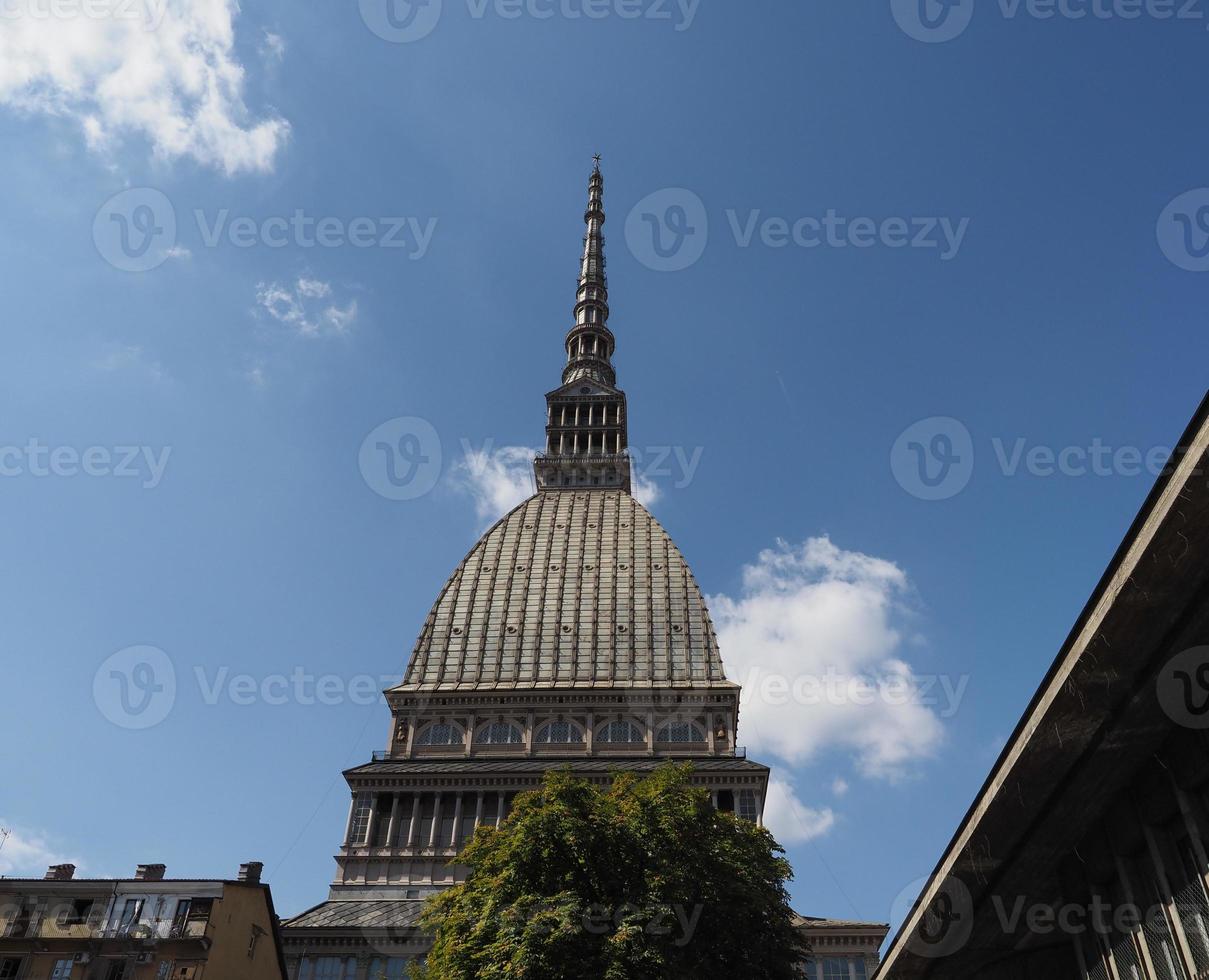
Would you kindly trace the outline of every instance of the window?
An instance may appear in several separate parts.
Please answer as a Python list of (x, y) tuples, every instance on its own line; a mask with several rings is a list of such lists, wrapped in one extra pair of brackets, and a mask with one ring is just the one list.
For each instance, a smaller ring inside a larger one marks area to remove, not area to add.
[(744, 789), (739, 792), (738, 802), (739, 806), (738, 811), (738, 815), (743, 819), (754, 823), (757, 821), (758, 813), (757, 802), (755, 792), (750, 789)]
[(369, 976), (373, 980), (405, 980), (406, 976), (407, 961), (401, 958), (392, 957), (384, 960), (378, 959), (373, 961)]
[(822, 980), (866, 980), (866, 972), (864, 960), (860, 958), (844, 958), (830, 957), (822, 960)]
[(642, 733), (638, 726), (631, 722), (622, 720), (610, 722), (601, 727), (598, 734), (598, 741), (605, 743), (635, 743), (644, 741)]
[[(304, 960), (300, 980), (353, 980), (357, 962), (353, 959), (344, 960), (336, 957), (322, 957), (311, 961)], [(314, 968), (308, 971), (308, 966)]]
[(674, 721), (664, 725), (657, 731), (656, 740), (660, 742), (677, 743), (704, 743), (706, 739), (703, 731), (697, 726), (689, 722)]
[(365, 845), (368, 831), (373, 799), (370, 793), (357, 793), (354, 798), (349, 828), (348, 841), (349, 846)]
[(213, 899), (207, 898), (197, 898), (190, 901), (185, 927), (187, 935), (193, 937), (203, 937), (212, 911)]
[(170, 936), (174, 938), (183, 936), (185, 933), (185, 925), (189, 910), (190, 904), (190, 899), (182, 899), (177, 902), (171, 926)]
[(125, 900), (118, 924), (118, 935), (127, 935), (139, 922), (144, 904), (143, 898)]
[(67, 903), (60, 907), (57, 918), (57, 922), (60, 927), (80, 925), (86, 922), (93, 907), (93, 900), (77, 899)]
[(0, 960), (0, 980), (15, 980), (19, 973), (21, 965), (21, 958), (4, 958)]
[(50, 980), (69, 980), (74, 963), (72, 959), (60, 959), (55, 961), (52, 971), (50, 975)]
[(104, 980), (125, 980), (127, 969), (127, 960), (115, 960), (110, 963), (104, 976)]
[(541, 726), (538, 731), (536, 741), (540, 744), (565, 744), (584, 743), (583, 731), (575, 723), (564, 721), (554, 721)]
[(416, 743), (423, 746), (456, 745), (462, 741), (462, 732), (455, 724), (441, 722), (431, 724), (421, 731)]
[(156, 976), (156, 980), (169, 980), (171, 974), (174, 960), (161, 960), (158, 966)]
[(509, 723), (501, 722), (491, 724), (480, 729), (476, 741), (480, 744), (517, 744), (523, 742), (523, 736), (518, 726)]

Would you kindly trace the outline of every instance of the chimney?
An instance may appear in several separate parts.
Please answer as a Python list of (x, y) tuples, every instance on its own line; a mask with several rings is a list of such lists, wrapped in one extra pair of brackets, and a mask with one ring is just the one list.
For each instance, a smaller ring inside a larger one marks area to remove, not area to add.
[(135, 880), (142, 881), (159, 881), (163, 880), (167, 867), (163, 864), (141, 864), (136, 867)]
[(45, 880), (67, 881), (73, 879), (76, 868), (75, 864), (65, 863), (64, 864), (50, 865), (44, 877)]
[(241, 865), (239, 870), (238, 881), (253, 884), (260, 883), (263, 867), (263, 863), (259, 862), (250, 862)]

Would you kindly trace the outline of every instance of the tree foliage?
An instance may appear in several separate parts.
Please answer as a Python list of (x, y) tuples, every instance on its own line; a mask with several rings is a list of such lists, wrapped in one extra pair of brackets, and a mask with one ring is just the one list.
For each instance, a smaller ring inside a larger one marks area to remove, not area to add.
[(502, 828), (481, 828), (456, 863), (469, 867), (467, 881), (434, 897), (425, 909), (424, 922), (436, 935), (426, 964), (413, 972), (419, 980), (531, 980), (665, 978), (692, 980), (799, 977), (808, 949), (793, 926), (785, 884), (793, 874), (781, 848), (766, 830), (713, 808), (705, 791), (691, 785), (691, 766), (666, 766), (643, 780), (621, 772), (605, 790), (560, 770), (547, 776), (540, 790), (520, 796)]

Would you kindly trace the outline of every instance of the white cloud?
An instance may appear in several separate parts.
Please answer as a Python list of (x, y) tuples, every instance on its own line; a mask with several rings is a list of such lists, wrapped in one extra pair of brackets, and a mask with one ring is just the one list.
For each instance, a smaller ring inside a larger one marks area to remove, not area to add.
[(836, 777), (832, 784), (832, 793), (838, 797), (846, 796), (850, 788), (848, 781), (841, 777)]
[[(464, 450), (464, 458), (454, 466), (453, 477), (455, 484), (469, 493), (475, 502), (477, 516), (480, 521), (492, 523), (537, 492), (533, 470), (533, 459), (543, 450), (527, 447), (509, 446), (496, 449), (489, 445), (481, 450), (474, 450), (467, 445)], [(646, 507), (650, 507), (661, 497), (661, 491), (657, 485), (640, 474), (634, 474), (633, 496)]]
[(773, 775), (769, 781), (765, 803), (764, 823), (781, 845), (802, 843), (826, 835), (834, 827), (835, 815), (830, 808), (817, 809), (809, 807), (800, 801), (792, 785)]
[(234, 0), (66, 0), (48, 6), (45, 0), (7, 0), (0, 32), (0, 103), (18, 110), (67, 118), (78, 124), (89, 148), (103, 152), (130, 135), (148, 140), (156, 158), (172, 161), (185, 157), (228, 174), (270, 171), (289, 134), (289, 122), (270, 113), (256, 119), (244, 102), (245, 71), (236, 56), (234, 21), (239, 8)]
[(455, 466), (452, 473), (455, 484), (469, 493), (474, 502), (479, 522), (491, 523), (497, 520), (536, 492), (532, 461), (539, 451), (528, 447), (509, 446), (496, 449), (489, 446), (476, 451), (467, 446), (463, 458)]
[(55, 845), (49, 842), (41, 832), (13, 827), (0, 816), (0, 827), (9, 828), (10, 832), (0, 847), (0, 876), (17, 877), (42, 877), (50, 864), (72, 863), (82, 867), (82, 862), (69, 856)]
[(186, 247), (178, 245), (173, 245), (166, 250), (165, 254), (169, 259), (183, 260), (192, 258), (192, 251)]
[(292, 328), (300, 335), (312, 337), (347, 333), (356, 319), (358, 311), (356, 300), (350, 300), (342, 306), (334, 300), (331, 284), (301, 276), (293, 285), (283, 285), (277, 282), (259, 283), (256, 288), (256, 302), (271, 318)]
[(926, 689), (901, 654), (910, 611), (903, 602), (910, 593), (907, 575), (892, 562), (840, 549), (824, 536), (794, 547), (782, 541), (744, 569), (741, 596), (712, 596), (710, 603), (729, 677), (743, 685), (740, 719), (743, 739), (756, 753), (775, 756), (794, 766), (806, 765), (824, 752), (839, 751), (849, 754), (861, 776), (896, 780), (912, 774), (919, 762), (935, 755), (945, 735), (935, 701), (944, 686)]

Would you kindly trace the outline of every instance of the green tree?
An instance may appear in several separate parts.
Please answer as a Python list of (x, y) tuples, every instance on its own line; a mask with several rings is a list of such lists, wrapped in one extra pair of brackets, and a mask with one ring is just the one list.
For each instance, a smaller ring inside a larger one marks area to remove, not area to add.
[(425, 909), (424, 924), (436, 934), (426, 965), (413, 968), (417, 980), (532, 980), (666, 978), (693, 980), (800, 977), (809, 950), (793, 926), (785, 883), (793, 876), (783, 850), (768, 832), (711, 806), (706, 791), (691, 785), (691, 765), (666, 766), (644, 779), (620, 772), (606, 790), (559, 770), (547, 776), (540, 790), (520, 795), (502, 828), (481, 828), (456, 862), (470, 868), (466, 882), (434, 897)]

